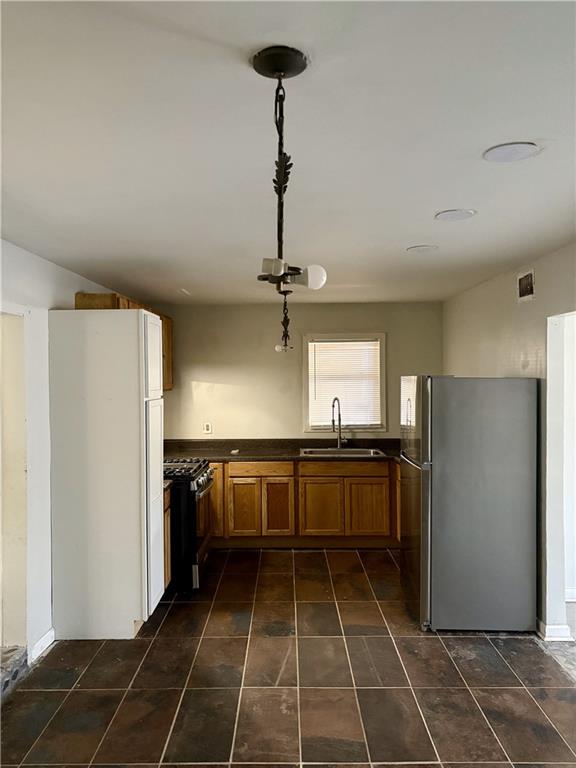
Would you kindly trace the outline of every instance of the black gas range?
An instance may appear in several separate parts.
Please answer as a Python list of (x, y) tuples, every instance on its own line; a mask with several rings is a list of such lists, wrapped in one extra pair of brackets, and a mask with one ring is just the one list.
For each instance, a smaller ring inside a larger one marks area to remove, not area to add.
[(209, 492), (213, 484), (213, 472), (207, 460), (203, 459), (176, 456), (164, 458), (164, 478), (172, 480), (171, 493), (171, 543), (172, 587), (179, 592), (187, 592), (200, 586), (201, 571), (210, 547), (211, 533), (211, 514), (209, 500)]

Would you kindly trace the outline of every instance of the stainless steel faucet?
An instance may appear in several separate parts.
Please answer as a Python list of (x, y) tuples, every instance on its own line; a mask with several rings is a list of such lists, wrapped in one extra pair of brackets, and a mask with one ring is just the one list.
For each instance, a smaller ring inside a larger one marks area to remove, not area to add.
[(340, 449), (342, 445), (343, 440), (341, 432), (341, 405), (340, 401), (338, 397), (334, 397), (332, 404), (332, 431), (335, 432), (336, 428), (334, 416), (334, 407), (337, 402), (338, 408), (338, 421), (337, 444), (337, 448)]

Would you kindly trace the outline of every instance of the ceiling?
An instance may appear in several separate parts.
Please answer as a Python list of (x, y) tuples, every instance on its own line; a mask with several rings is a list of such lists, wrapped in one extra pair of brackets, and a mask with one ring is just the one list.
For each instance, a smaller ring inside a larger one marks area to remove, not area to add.
[[(440, 300), (515, 265), (524, 264), (574, 239), (574, 3), (558, 2), (2, 2), (3, 237), (102, 284), (144, 300), (176, 303), (277, 302), (273, 287), (255, 281), (262, 258), (275, 252), (275, 198), (271, 182), (277, 145), (272, 117), (274, 83), (253, 73), (249, 55), (265, 45), (281, 43), (299, 46), (312, 57), (308, 71), (286, 84), (286, 148), (295, 161), (286, 201), (285, 257), (292, 264), (323, 263), (329, 274), (323, 291), (299, 293), (295, 300), (332, 302)], [(482, 151), (493, 144), (517, 139), (539, 141), (545, 151), (527, 161), (503, 165), (482, 161)], [(464, 222), (434, 221), (436, 210), (457, 207), (476, 208), (479, 215)], [(406, 247), (422, 242), (440, 246), (431, 256), (406, 253)]]

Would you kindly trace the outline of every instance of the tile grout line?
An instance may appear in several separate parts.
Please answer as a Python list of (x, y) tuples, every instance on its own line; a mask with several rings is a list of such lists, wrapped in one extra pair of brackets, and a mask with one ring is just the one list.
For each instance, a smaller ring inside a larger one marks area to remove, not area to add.
[(241, 706), (243, 696), (244, 682), (246, 670), (250, 640), (252, 636), (252, 630), (256, 601), (256, 597), (260, 573), (260, 565), (262, 557), (262, 549), (258, 550), (258, 565), (256, 571), (256, 579), (254, 585), (254, 592), (253, 596), (250, 623), (242, 673), (242, 677), (239, 689), (237, 708), (233, 732), (231, 742), (230, 753), (228, 763), (232, 763), (233, 759)]
[[(329, 576), (334, 598), (334, 602), (342, 634), (342, 638), (348, 662), (351, 679), (353, 686), (354, 693), (359, 719), (361, 726), (367, 758), (371, 766), (373, 763), (367, 737), (357, 691), (356, 683), (353, 671), (345, 634), (344, 627), (341, 617), (339, 605), (334, 587), (330, 565), (326, 550), (324, 550), (324, 555), (328, 569)], [(361, 562), (357, 550), (352, 550), (360, 562)]]
[(510, 764), (513, 765), (513, 761), (505, 748), (492, 725), (488, 719), (467, 681), (449, 651), (445, 644), (443, 637), (439, 635), (437, 635), (446, 653), (463, 681), (464, 684), (481, 714), (495, 738), (505, 756)]
[[(532, 694), (529, 688), (525, 684), (493, 642), (491, 638), (488, 636), (488, 640), (491, 646), (502, 659), (519, 681), (522, 687), (531, 699), (533, 701), (568, 748), (571, 753), (576, 757), (576, 752), (570, 745), (551, 719), (540, 705), (536, 698)], [(574, 687), (568, 690), (576, 690)], [(540, 686), (545, 688), (549, 686)]]
[(228, 551), (216, 587), (209, 611), (206, 617), (202, 632), (198, 640), (198, 644), (193, 656), (190, 667), (179, 698), (170, 727), (167, 734), (158, 764), (158, 767), (162, 765), (175, 725), (179, 713), (181, 708), (182, 702), (187, 690), (187, 686), (198, 654), (216, 601), (216, 597), (229, 557), (230, 551)]
[[(368, 583), (381, 616), (389, 633), (390, 638), (409, 684), (409, 687), (419, 713), (435, 753), (438, 762), (441, 763), (440, 757), (434, 740), (417, 698), (410, 678), (407, 671), (403, 660), (397, 646), (396, 641), (390, 630), (387, 620), (381, 608), (380, 603), (377, 599), (371, 581), (361, 558), (360, 559), (363, 571)], [(390, 555), (396, 565), (398, 570), (400, 570), (394, 558)], [(385, 551), (389, 554), (388, 550)]]
[[(57, 708), (37, 737), (33, 742), (29, 748), (24, 754), (17, 766), (23, 766), (26, 758), (31, 752), (68, 699), (92, 662), (101, 650), (107, 641), (102, 639), (101, 643), (74, 684), (73, 688), (70, 688)], [(51, 691), (57, 691), (60, 689), (48, 689)]]

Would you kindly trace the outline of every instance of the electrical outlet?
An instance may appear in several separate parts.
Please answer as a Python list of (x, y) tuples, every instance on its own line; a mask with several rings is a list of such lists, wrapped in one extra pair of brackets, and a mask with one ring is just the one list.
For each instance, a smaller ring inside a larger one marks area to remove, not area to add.
[(210, 422), (204, 422), (202, 426), (202, 432), (205, 434), (212, 434), (212, 423)]

